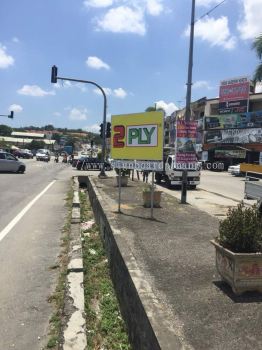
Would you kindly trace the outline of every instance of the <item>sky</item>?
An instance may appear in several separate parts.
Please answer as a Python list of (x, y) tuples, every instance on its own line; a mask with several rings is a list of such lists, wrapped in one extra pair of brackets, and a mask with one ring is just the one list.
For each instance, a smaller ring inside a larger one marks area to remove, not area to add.
[[(51, 66), (57, 65), (59, 77), (93, 81), (103, 88), (107, 97), (107, 117), (109, 121), (112, 115), (144, 112), (149, 105), (164, 109), (167, 115), (185, 106), (189, 43), (189, 28), (191, 17), (192, 0), (1, 0), (0, 7), (0, 114), (8, 115), (10, 110), (14, 110), (14, 120), (1, 116), (0, 123), (13, 127), (54, 125), (55, 127), (78, 128), (89, 131), (98, 132), (103, 116), (104, 99), (100, 91), (93, 85), (59, 80), (57, 84), (51, 84)], [(204, 97), (213, 98), (218, 96), (220, 81), (229, 78), (247, 76), (251, 78), (259, 61), (251, 47), (255, 37), (262, 33), (262, 0), (219, 0), (196, 0), (192, 101)], [(219, 6), (210, 12), (217, 4)]]

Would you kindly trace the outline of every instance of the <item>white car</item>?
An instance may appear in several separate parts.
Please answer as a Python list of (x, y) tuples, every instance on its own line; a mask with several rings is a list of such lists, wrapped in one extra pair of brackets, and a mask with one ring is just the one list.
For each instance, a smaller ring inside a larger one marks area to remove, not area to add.
[(50, 161), (50, 152), (48, 150), (44, 149), (39, 149), (38, 151), (37, 149), (36, 156), (36, 160), (39, 161), (48, 161), (46, 162)]
[(9, 172), (24, 173), (26, 169), (26, 167), (24, 163), (19, 160), (13, 155), (7, 152), (4, 152), (0, 151), (0, 172)]
[(228, 167), (228, 173), (229, 173), (236, 176), (242, 176), (245, 174), (241, 172), (240, 169), (240, 164), (236, 164), (238, 165), (233, 165)]

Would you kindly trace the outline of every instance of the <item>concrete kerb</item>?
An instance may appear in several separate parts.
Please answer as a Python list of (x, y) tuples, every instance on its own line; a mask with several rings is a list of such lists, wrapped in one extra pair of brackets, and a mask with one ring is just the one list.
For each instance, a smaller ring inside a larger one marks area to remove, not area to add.
[(80, 226), (80, 205), (78, 189), (78, 182), (76, 178), (74, 178), (74, 186), (73, 184), (74, 194), (72, 206), (71, 229), (71, 238), (69, 255), (70, 259), (68, 266), (67, 284), (68, 288), (66, 295), (66, 300), (70, 300), (71, 306), (67, 309), (71, 310), (68, 320), (65, 326), (63, 334), (64, 341), (63, 350), (83, 350), (87, 347), (85, 314), (84, 309), (83, 268), (82, 250)]
[(128, 229), (124, 232), (120, 232), (117, 227), (108, 199), (103, 199), (91, 178), (87, 178), (87, 186), (90, 200), (94, 213), (96, 221), (100, 228), (100, 232), (107, 252), (112, 277), (118, 297), (122, 313), (127, 325), (130, 339), (134, 349), (149, 350), (161, 349), (164, 350), (184, 349), (181, 341), (172, 325), (167, 307), (160, 302), (153, 292), (151, 286), (146, 280), (142, 272), (137, 265), (136, 260), (129, 248), (125, 239), (125, 235), (128, 235)]

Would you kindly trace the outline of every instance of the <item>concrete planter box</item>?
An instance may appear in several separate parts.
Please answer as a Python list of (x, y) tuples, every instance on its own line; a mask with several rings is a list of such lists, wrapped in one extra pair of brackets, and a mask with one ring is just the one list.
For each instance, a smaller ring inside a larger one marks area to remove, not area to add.
[(235, 253), (223, 247), (216, 241), (212, 239), (211, 243), (215, 246), (216, 254), (216, 267), (222, 279), (230, 285), (234, 293), (238, 295), (244, 292), (249, 291), (255, 291), (262, 292), (262, 253)]
[[(151, 192), (149, 191), (145, 191), (141, 194), (143, 194), (143, 203), (144, 207), (149, 208), (151, 207)], [(162, 191), (156, 191), (158, 190), (154, 191), (153, 202), (153, 206), (158, 208), (160, 207), (161, 199), (161, 195)]]
[[(121, 176), (121, 183), (120, 186), (123, 187), (127, 187), (128, 181), (128, 176)], [(118, 176), (116, 176), (116, 183), (118, 187), (119, 185), (119, 179), (120, 177)]]

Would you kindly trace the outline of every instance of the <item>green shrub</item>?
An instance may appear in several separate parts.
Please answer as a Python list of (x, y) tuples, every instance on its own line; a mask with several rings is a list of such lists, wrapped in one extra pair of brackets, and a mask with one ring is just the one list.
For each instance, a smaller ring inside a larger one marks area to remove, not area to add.
[(121, 172), (121, 176), (129, 176), (130, 174), (130, 170), (128, 169), (123, 169), (115, 168), (115, 171), (118, 176), (120, 171)]
[(238, 253), (247, 253), (262, 252), (262, 223), (261, 214), (258, 209), (256, 205), (249, 207), (244, 207), (244, 203), (242, 202), (235, 208), (229, 208), (227, 216), (224, 220), (220, 222), (219, 229), (219, 233), (218, 242), (224, 247), (234, 252)]

